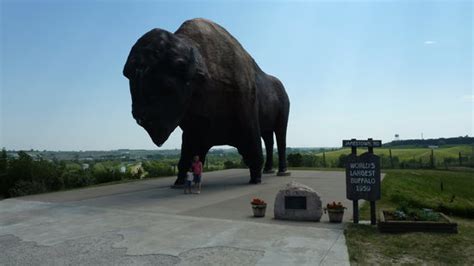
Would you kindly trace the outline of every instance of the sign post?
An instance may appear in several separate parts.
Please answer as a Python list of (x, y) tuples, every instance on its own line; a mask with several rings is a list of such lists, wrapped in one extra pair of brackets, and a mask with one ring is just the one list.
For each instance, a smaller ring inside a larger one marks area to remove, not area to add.
[[(373, 153), (373, 147), (381, 147), (381, 141), (369, 139), (367, 140), (358, 140), (354, 139), (348, 140), (343, 140), (343, 147), (351, 147), (351, 153), (347, 158), (345, 166), (346, 168), (346, 198), (353, 201), (353, 222), (358, 224), (359, 220), (358, 200), (362, 199), (370, 201), (371, 217), (371, 224), (376, 225), (376, 206), (375, 201), (380, 199), (380, 181), (381, 177), (380, 170), (380, 158)], [(357, 147), (368, 147), (368, 152), (364, 153), (357, 157)]]

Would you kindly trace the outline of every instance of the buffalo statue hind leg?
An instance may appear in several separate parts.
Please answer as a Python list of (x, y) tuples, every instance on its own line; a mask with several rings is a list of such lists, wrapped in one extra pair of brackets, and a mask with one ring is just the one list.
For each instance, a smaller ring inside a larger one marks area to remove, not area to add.
[(271, 131), (267, 131), (262, 134), (262, 138), (263, 138), (265, 144), (266, 154), (266, 159), (264, 168), (263, 173), (266, 174), (272, 174), (276, 171), (273, 170), (273, 143), (274, 145), (273, 136), (273, 132)]
[(287, 116), (285, 120), (284, 118), (275, 132), (277, 143), (279, 162), (278, 171), (277, 175), (280, 176), (289, 176), (291, 173), (287, 171), (286, 150), (286, 139), (287, 123), (288, 119)]
[(184, 185), (186, 178), (187, 172), (191, 166), (192, 154), (190, 151), (186, 151), (182, 147), (180, 159), (178, 165), (178, 173), (177, 178), (174, 184), (174, 187), (179, 187), (184, 186)]

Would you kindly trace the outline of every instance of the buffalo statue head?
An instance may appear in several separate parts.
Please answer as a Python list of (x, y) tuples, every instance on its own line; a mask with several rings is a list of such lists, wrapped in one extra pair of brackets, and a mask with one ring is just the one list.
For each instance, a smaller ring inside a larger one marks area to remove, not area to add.
[(189, 105), (197, 80), (201, 80), (207, 73), (200, 53), (190, 41), (167, 31), (159, 29), (153, 29), (141, 37), (132, 48), (129, 55), (123, 71), (124, 76), (128, 78), (132, 100), (132, 114), (137, 123), (146, 130), (155, 144), (161, 146), (179, 124)]

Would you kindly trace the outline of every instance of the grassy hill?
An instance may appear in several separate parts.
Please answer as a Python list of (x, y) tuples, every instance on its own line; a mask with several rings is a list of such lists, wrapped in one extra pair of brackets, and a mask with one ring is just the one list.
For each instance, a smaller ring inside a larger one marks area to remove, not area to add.
[[(392, 152), (392, 156), (398, 156), (402, 160), (406, 160), (420, 157), (429, 159), (431, 152), (431, 148), (415, 148), (396, 147), (391, 148)], [(460, 146), (454, 146), (442, 147), (434, 149), (434, 155), (436, 159), (436, 157), (443, 158), (448, 157), (457, 158), (460, 151), (463, 155), (472, 155), (473, 151), (473, 147), (468, 145), (462, 145)], [(346, 148), (338, 150), (325, 153), (326, 159), (330, 160), (339, 158), (340, 154), (350, 154), (351, 152), (350, 148)], [(380, 156), (381, 155), (389, 156), (389, 148), (374, 148), (374, 153)], [(366, 151), (366, 149), (360, 149), (359, 147), (358, 152), (360, 154)], [(322, 156), (322, 152), (315, 155)]]
[[(378, 210), (394, 210), (403, 206), (410, 208), (428, 208), (443, 212), (458, 223), (458, 234), (422, 233), (387, 234), (379, 232), (376, 227), (362, 224), (349, 224), (345, 232), (351, 264), (358, 265), (390, 265), (394, 264), (425, 265), (474, 265), (474, 259), (472, 255), (474, 251), (474, 197), (471, 186), (474, 182), (474, 176), (472, 171), (419, 170), (406, 170), (397, 169), (385, 171), (386, 175), (382, 183), (382, 197), (377, 203)], [(361, 220), (368, 220), (370, 216), (368, 204), (364, 204), (361, 210)], [(442, 181), (444, 185), (442, 191), (440, 185)]]
[[(413, 160), (418, 161), (421, 159), (423, 163), (429, 162), (431, 153), (431, 148), (393, 147), (392, 148), (375, 148), (374, 153), (380, 156), (389, 157), (389, 150), (392, 149), (392, 157), (398, 157), (399, 162)], [(472, 158), (474, 154), (473, 153), (474, 148), (470, 145), (460, 145), (458, 146), (443, 146), (433, 150), (436, 164), (442, 164), (446, 158), (450, 158), (452, 160), (457, 162), (459, 157), (459, 152), (464, 157)], [(347, 155), (351, 152), (350, 148), (345, 148), (337, 150), (325, 152), (326, 161), (333, 164), (338, 161), (339, 157), (343, 154)], [(357, 154), (362, 154), (368, 150), (359, 148)], [(323, 152), (313, 154), (318, 157), (323, 157)]]

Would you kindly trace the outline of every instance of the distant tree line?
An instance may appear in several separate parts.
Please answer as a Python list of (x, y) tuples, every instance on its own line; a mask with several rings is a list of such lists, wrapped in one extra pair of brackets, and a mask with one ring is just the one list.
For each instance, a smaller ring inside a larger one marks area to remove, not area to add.
[(167, 176), (171, 176), (175, 174), (175, 171), (174, 166), (171, 165), (163, 162), (157, 161), (147, 161), (142, 164), (144, 171), (146, 171), (149, 177), (150, 176), (154, 177)]
[[(31, 151), (7, 152), (3, 148), (0, 153), (0, 198), (20, 196), (89, 186), (97, 184), (148, 177), (173, 176), (177, 174), (178, 155), (147, 154), (141, 163), (134, 160), (128, 161), (121, 156), (110, 156), (110, 160), (105, 160), (106, 155), (101, 155), (98, 159), (84, 161), (79, 159), (78, 152), (65, 152), (65, 157), (74, 159), (57, 160), (54, 156), (47, 156), (51, 159), (44, 159), (39, 152)], [(204, 166), (205, 172), (225, 169), (246, 167), (238, 153), (227, 151), (223, 152), (218, 150), (210, 152)], [(121, 169), (127, 164), (131, 166)], [(142, 165), (138, 168), (134, 166), (138, 164)]]
[(402, 140), (394, 141), (387, 143), (382, 146), (386, 147), (404, 146), (423, 147), (431, 146), (452, 145), (474, 145), (474, 137), (465, 136), (465, 137), (442, 138), (432, 139), (418, 139)]
[[(135, 161), (125, 162), (119, 159), (107, 161), (101, 160), (88, 161), (72, 160), (46, 160), (39, 156), (30, 156), (28, 152), (21, 151), (13, 156), (8, 156), (4, 148), (0, 153), (0, 197), (11, 197), (67, 189), (83, 187), (96, 184), (148, 177), (170, 176), (176, 175), (177, 169), (178, 156), (173, 157), (149, 156), (140, 163)], [(474, 155), (459, 153), (459, 157), (435, 158), (432, 151), (431, 156), (406, 159), (402, 160), (396, 156), (380, 155), (382, 168), (408, 168), (412, 169), (425, 168), (447, 168), (453, 166), (463, 166), (474, 167)], [(288, 153), (287, 160), (289, 167), (334, 168), (343, 168), (348, 155), (343, 154), (336, 158), (327, 159), (325, 155), (326, 150), (322, 150), (296, 149)], [(225, 152), (213, 152), (208, 155), (204, 165), (205, 171), (247, 167), (238, 153), (227, 151)], [(273, 159), (273, 166), (278, 166), (278, 157), (276, 153)], [(124, 164), (128, 166), (124, 168)]]
[(0, 197), (11, 197), (76, 188), (97, 184), (116, 181), (142, 178), (147, 175), (155, 177), (173, 175), (173, 168), (170, 164), (165, 164), (153, 161), (148, 161), (133, 171), (130, 167), (126, 168), (119, 161), (97, 162), (89, 162), (86, 167), (82, 164), (72, 161), (53, 161), (41, 159), (34, 159), (25, 152), (19, 151), (17, 158), (8, 158), (4, 148), (0, 153)]
[(327, 161), (326, 163), (325, 155), (321, 156), (316, 156), (315, 154), (309, 153), (304, 154), (300, 153), (290, 153), (287, 157), (287, 162), (289, 167), (317, 167), (321, 168), (325, 167), (332, 166), (330, 163), (329, 166)]
[(243, 161), (244, 160), (240, 160), (240, 162), (238, 162), (230, 160), (226, 160), (224, 163), (224, 169), (242, 168), (246, 168), (247, 167)]

